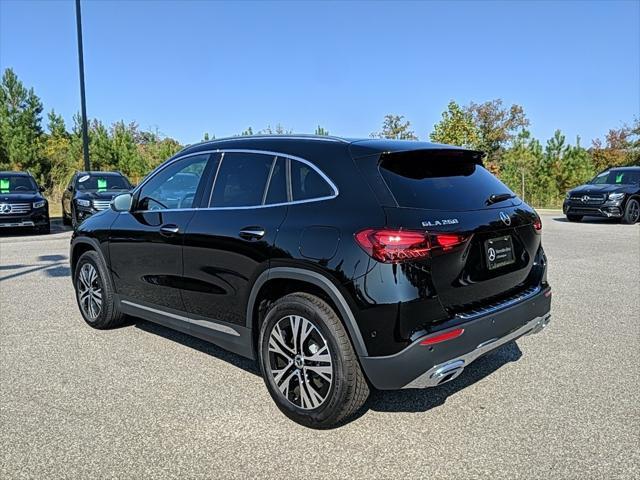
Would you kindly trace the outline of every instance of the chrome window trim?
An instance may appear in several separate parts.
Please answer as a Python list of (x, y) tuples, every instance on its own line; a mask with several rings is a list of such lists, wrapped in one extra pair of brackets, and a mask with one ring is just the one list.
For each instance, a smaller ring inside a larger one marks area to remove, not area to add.
[[(210, 205), (212, 200), (213, 192), (214, 191), (213, 186), (215, 186), (221, 166), (223, 162), (225, 154), (224, 155), (224, 151), (220, 156), (214, 177), (212, 182), (212, 186), (210, 192), (209, 198), (206, 205)], [(195, 207), (196, 209), (200, 207)]]
[[(278, 157), (276, 156), (275, 156), (272, 161), (271, 167), (268, 175), (263, 194), (261, 204), (265, 206), (267, 196), (271, 181)], [(209, 206), (210, 204), (212, 202), (209, 202)]]
[(264, 140), (279, 140), (283, 139), (288, 140), (304, 140), (319, 141), (348, 144), (352, 142), (341, 137), (329, 136), (323, 136), (299, 134), (295, 135), (279, 135), (267, 134), (263, 135), (257, 134), (247, 136), (237, 136), (210, 140), (209, 143), (219, 143), (237, 141)]
[[(165, 164), (160, 166), (146, 176), (143, 182), (131, 193), (135, 197), (148, 181), (154, 176), (175, 163), (191, 156), (220, 153), (222, 154), (216, 172), (212, 185), (208, 205), (211, 204), (212, 196), (225, 153), (245, 153), (262, 154), (287, 159), (287, 167), (290, 172), (290, 160), (298, 161), (305, 164), (315, 171), (327, 182), (334, 192), (333, 195), (302, 200), (292, 200), (275, 204), (225, 207), (199, 207), (168, 209), (146, 210), (136, 210), (135, 213), (150, 213), (201, 210), (236, 210), (257, 209), (300, 204), (316, 202), (328, 200), (335, 198), (339, 195), (339, 189), (331, 179), (321, 170), (311, 162), (303, 158), (288, 154), (264, 150), (246, 149), (217, 149), (211, 150), (201, 151), (179, 156), (169, 160)], [(289, 181), (286, 188), (290, 189), (290, 183)]]

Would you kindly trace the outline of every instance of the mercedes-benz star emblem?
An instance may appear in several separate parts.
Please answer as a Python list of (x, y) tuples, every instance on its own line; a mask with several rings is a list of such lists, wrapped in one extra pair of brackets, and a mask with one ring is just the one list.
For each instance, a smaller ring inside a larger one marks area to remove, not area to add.
[(585, 196), (582, 196), (581, 200), (582, 202), (586, 202), (590, 200), (590, 197), (587, 195), (583, 195)]
[(496, 253), (494, 249), (492, 247), (488, 249), (488, 255), (489, 261), (493, 262), (494, 261), (496, 257)]
[(9, 204), (0, 204), (0, 213), (7, 214), (11, 212), (11, 205)]
[(511, 219), (507, 213), (501, 211), (499, 215), (499, 216), (502, 221), (506, 226), (510, 226), (511, 224)]

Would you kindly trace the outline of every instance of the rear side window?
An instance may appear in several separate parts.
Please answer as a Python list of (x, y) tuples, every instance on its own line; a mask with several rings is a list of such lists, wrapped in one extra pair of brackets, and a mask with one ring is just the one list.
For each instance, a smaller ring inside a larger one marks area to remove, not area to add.
[(320, 174), (312, 168), (306, 164), (302, 162), (291, 160), (291, 177), (292, 199), (294, 201), (308, 200), (332, 196), (335, 194), (334, 190)]
[(249, 153), (237, 153), (229, 152), (224, 154), (215, 182), (210, 204), (211, 207), (241, 207), (262, 205), (268, 179), (274, 159), (272, 155)]
[[(513, 194), (505, 185), (483, 167), (467, 159), (460, 158), (460, 154), (443, 152), (416, 152), (386, 155), (380, 165), (380, 172), (399, 205), (405, 207), (454, 211), (459, 210), (472, 210), (486, 208), (488, 198), (495, 194)], [(520, 201), (514, 199), (494, 204), (495, 207), (503, 207)]]

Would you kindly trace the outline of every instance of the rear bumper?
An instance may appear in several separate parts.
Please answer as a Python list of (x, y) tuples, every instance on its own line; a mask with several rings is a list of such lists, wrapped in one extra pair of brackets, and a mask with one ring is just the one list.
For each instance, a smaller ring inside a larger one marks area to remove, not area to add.
[(512, 306), (458, 325), (454, 328), (464, 328), (464, 333), (456, 338), (432, 345), (420, 345), (423, 340), (436, 334), (446, 333), (449, 329), (431, 333), (416, 340), (408, 347), (397, 354), (383, 357), (361, 357), (361, 362), (366, 375), (375, 388), (386, 390), (392, 390), (406, 388), (423, 388), (436, 386), (456, 378), (472, 362), (484, 354), (524, 335), (538, 333), (550, 322), (550, 289), (548, 288), (538, 294)]

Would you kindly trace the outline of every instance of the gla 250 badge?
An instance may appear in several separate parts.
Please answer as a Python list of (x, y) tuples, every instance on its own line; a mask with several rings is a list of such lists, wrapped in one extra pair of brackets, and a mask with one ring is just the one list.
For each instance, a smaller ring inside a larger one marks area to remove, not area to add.
[(454, 225), (459, 223), (459, 221), (456, 217), (451, 219), (442, 219), (433, 221), (423, 221), (422, 224), (423, 227), (439, 226), (448, 225)]

